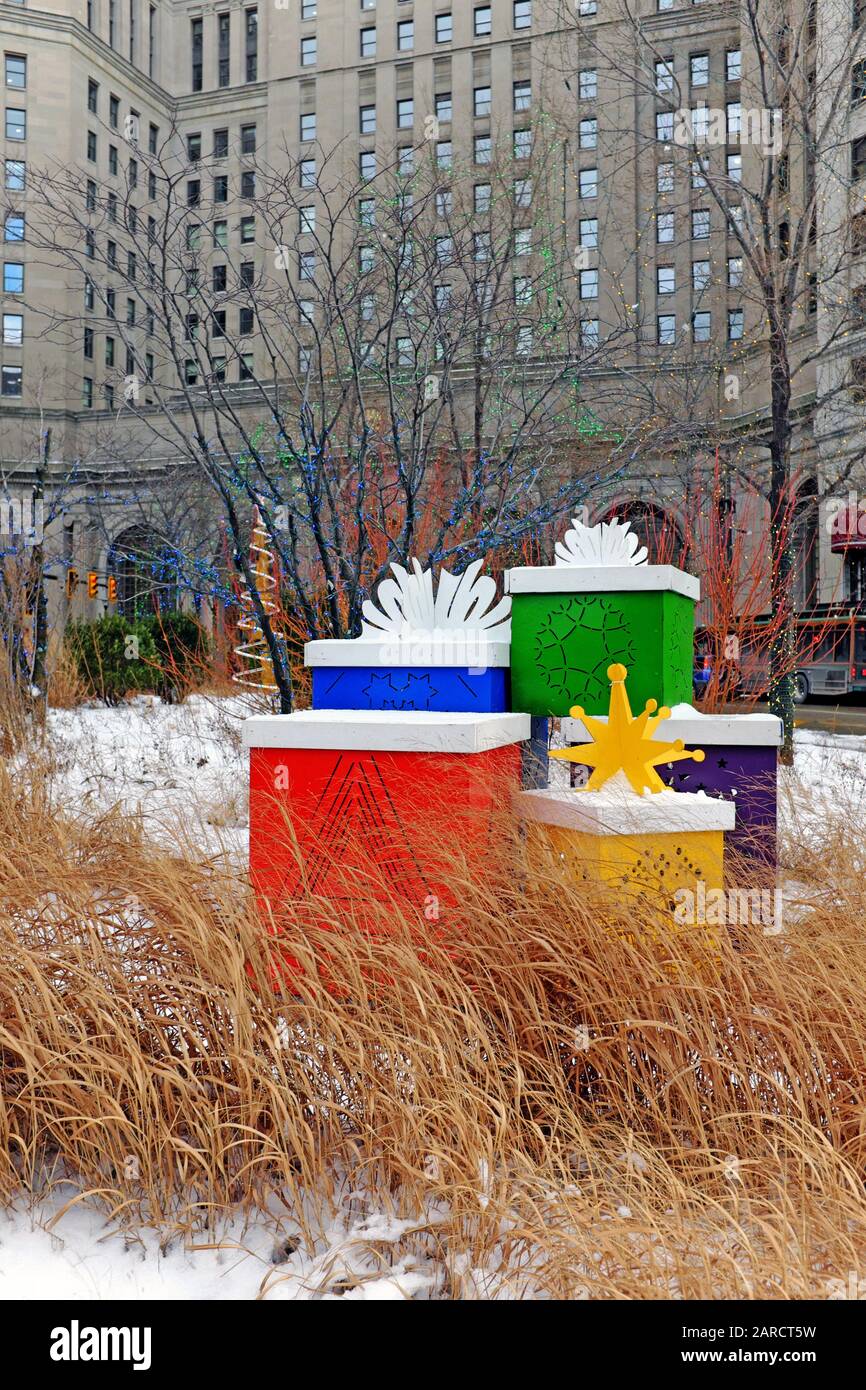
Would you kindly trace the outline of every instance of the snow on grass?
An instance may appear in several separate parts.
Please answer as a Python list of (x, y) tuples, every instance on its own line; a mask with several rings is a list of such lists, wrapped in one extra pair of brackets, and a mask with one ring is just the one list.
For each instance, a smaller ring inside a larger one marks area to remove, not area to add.
[(29, 1208), (23, 1202), (0, 1212), (0, 1300), (241, 1300), (262, 1297), (272, 1300), (403, 1300), (434, 1295), (444, 1279), (442, 1266), (431, 1261), (413, 1238), (418, 1224), (375, 1211), (358, 1212), (350, 1200), (347, 1209), (322, 1227), (311, 1249), (296, 1226), (268, 1213), (225, 1221), (214, 1235), (170, 1239), (147, 1227), (126, 1233), (111, 1227), (96, 1207), (82, 1200), (63, 1212), (69, 1194), (59, 1192)]
[(147, 830), (162, 843), (176, 843), (201, 854), (226, 853), (241, 862), (246, 858), (249, 814), (246, 752), (241, 745), (241, 725), (254, 708), (244, 696), (225, 698), (191, 695), (180, 705), (165, 704), (154, 696), (142, 696), (112, 709), (93, 704), (70, 710), (49, 710), (48, 745), (54, 803), (72, 810), (102, 812), (116, 806), (141, 817)]

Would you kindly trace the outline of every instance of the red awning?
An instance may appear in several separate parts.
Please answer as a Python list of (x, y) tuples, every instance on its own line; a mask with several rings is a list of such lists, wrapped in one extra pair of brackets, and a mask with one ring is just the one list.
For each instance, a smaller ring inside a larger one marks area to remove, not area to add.
[(856, 496), (852, 494), (849, 502), (840, 509), (832, 521), (831, 532), (831, 551), (835, 553), (853, 550), (866, 550), (866, 505), (859, 505)]

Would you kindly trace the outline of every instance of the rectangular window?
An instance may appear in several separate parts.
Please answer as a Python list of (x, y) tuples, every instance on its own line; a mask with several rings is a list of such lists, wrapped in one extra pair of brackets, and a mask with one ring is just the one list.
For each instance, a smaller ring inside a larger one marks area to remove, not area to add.
[(530, 158), (532, 153), (532, 131), (528, 129), (514, 130), (513, 141), (513, 155), (516, 160), (525, 160)]
[(449, 171), (452, 167), (453, 149), (451, 141), (438, 141), (436, 145), (436, 160), (437, 168), (444, 171)]
[(692, 87), (701, 87), (709, 85), (709, 53), (693, 54), (690, 59), (690, 79)]
[(513, 27), (517, 30), (530, 28), (532, 20), (531, 11), (531, 0), (514, 0), (513, 7)]
[[(362, 105), (359, 109), (359, 129), (361, 134), (374, 134), (376, 130), (376, 109), (375, 105)], [(401, 103), (398, 101), (398, 126), (400, 122), (400, 109)]]
[[(228, 224), (226, 220), (220, 219), (214, 222), (213, 227), (213, 238), (215, 246), (222, 249), (226, 249), (228, 242)], [(198, 242), (197, 234), (198, 230), (196, 227), (196, 246)]]
[[(21, 347), (23, 342), (23, 315), (3, 313), (3, 346)], [(92, 330), (90, 330), (91, 336), (91, 351), (92, 349)], [(85, 328), (85, 343), (88, 330)]]
[(728, 310), (728, 340), (733, 341), (741, 339), (743, 335), (744, 321), (744, 311), (741, 309)]
[(726, 116), (727, 134), (729, 142), (734, 143), (739, 143), (741, 124), (741, 104), (737, 102), (726, 103)]
[(217, 15), (218, 45), (218, 86), (222, 88), (230, 85), (230, 16), (227, 12)]
[(88, 90), (87, 105), (88, 111), (96, 115), (98, 111), (98, 98), (99, 84), (92, 79), (88, 81)]
[(413, 98), (405, 98), (397, 101), (397, 127), (401, 129), (411, 128), (414, 124), (414, 102)]
[(599, 274), (598, 269), (588, 269), (580, 271), (580, 300), (594, 299), (598, 297)]
[(739, 81), (741, 77), (741, 49), (735, 49), (726, 51), (726, 79), (728, 82)]
[(491, 204), (491, 184), (476, 184), (474, 187), (474, 210), (476, 214), (489, 211)]
[(661, 194), (674, 192), (674, 168), (673, 164), (667, 163), (662, 163), (657, 166), (657, 193)]
[(376, 56), (376, 29), (372, 27), (368, 28), (362, 28), (360, 32), (360, 53), (361, 57), (368, 58)]
[(202, 90), (203, 80), (203, 19), (194, 17), (191, 21), (191, 84), (193, 92), (198, 92)]
[(308, 205), (300, 208), (299, 213), (299, 235), (311, 235), (315, 234), (316, 228), (316, 208), (312, 205)]
[(302, 0), (301, 9), (301, 16), (302, 20), (314, 18), (317, 16), (317, 0)]
[(301, 38), (300, 59), (301, 66), (306, 67), (317, 65), (317, 40), (316, 36), (309, 36)]
[(4, 186), (7, 190), (18, 191), (24, 190), (26, 178), (26, 167), (24, 161), (15, 159), (6, 159), (4, 165)]
[(376, 178), (376, 154), (372, 151), (365, 151), (360, 154), (359, 159), (359, 170), (360, 178), (364, 181), (368, 181)]
[(414, 46), (414, 21), (410, 20), (399, 21), (397, 25), (397, 45), (398, 51), (411, 51)]
[(239, 333), (243, 335), (248, 335), (254, 331), (254, 315), (252, 307), (241, 307), (239, 311)]
[(313, 159), (305, 159), (300, 161), (299, 166), (299, 187), (308, 189), (316, 187), (316, 161)]
[(451, 42), (453, 35), (453, 26), (451, 13), (437, 14), (435, 17), (435, 37), (437, 43)]
[(227, 268), (225, 264), (212, 266), (212, 288), (214, 292), (219, 293), (224, 292), (227, 287)]
[(241, 354), (239, 370), (239, 381), (254, 380), (254, 355), (251, 353)]
[(256, 154), (256, 124), (249, 124), (241, 127), (241, 154)]
[(580, 341), (582, 349), (590, 351), (599, 346), (599, 320), (595, 319), (582, 319), (579, 326), (580, 334)]
[(6, 294), (22, 294), (24, 287), (24, 268), (23, 263), (13, 262), (4, 262), (3, 273), (3, 289)]
[(300, 137), (301, 141), (310, 141), (316, 138), (317, 123), (315, 111), (300, 114)]
[(213, 131), (213, 155), (214, 159), (222, 159), (227, 157), (228, 153), (228, 130), (224, 128)]
[(585, 118), (580, 121), (579, 126), (579, 147), (583, 149), (597, 148), (597, 141), (598, 123), (596, 118)]
[(676, 319), (675, 315), (659, 315), (657, 318), (657, 342), (661, 345), (673, 345), (676, 341)]
[(523, 257), (532, 254), (532, 228), (521, 228), (515, 230), (514, 239), (514, 253), (515, 257)]
[(398, 174), (405, 177), (410, 176), (414, 173), (414, 149), (410, 146), (403, 146), (398, 149)]
[(255, 220), (254, 216), (245, 216), (240, 219), (240, 240), (242, 244), (249, 244), (255, 242)]
[(115, 339), (111, 336), (107, 336), (105, 340), (105, 365), (112, 368), (115, 364)]
[(655, 117), (656, 133), (656, 140), (663, 143), (671, 143), (673, 136), (674, 113), (671, 111), (665, 111), (661, 112), (657, 112)]
[(228, 175), (216, 175), (213, 181), (213, 201), (216, 203), (223, 203), (228, 201)]
[(595, 198), (598, 194), (598, 172), (596, 168), (579, 170), (579, 196), (582, 198)]
[(711, 314), (707, 311), (700, 311), (693, 314), (692, 319), (692, 324), (693, 340), (696, 342), (706, 342), (710, 341), (711, 331)]
[(486, 165), (491, 163), (491, 137), (488, 135), (476, 135), (474, 138), (474, 163), (477, 165)]
[(531, 82), (528, 80), (520, 80), (513, 83), (513, 111), (518, 112), (530, 109), (531, 105)]
[(581, 70), (579, 73), (579, 95), (580, 99), (595, 99), (597, 96), (597, 70)]
[(452, 94), (448, 92), (446, 93), (437, 93), (434, 99), (435, 103), (435, 112), (437, 119), (441, 122), (450, 122), (453, 116), (452, 99)]
[(742, 183), (742, 156), (738, 153), (728, 153), (726, 157), (727, 169), (727, 177), (733, 182)]
[(488, 117), (491, 112), (491, 89), (488, 85), (483, 87), (476, 87), (474, 90), (474, 101), (473, 108), (475, 117)]
[(25, 222), (24, 215), (19, 213), (11, 212), (6, 215), (4, 223), (4, 242), (23, 242), (25, 239)]
[[(7, 140), (22, 141), (26, 138), (26, 113), (23, 109), (13, 108), (6, 108), (5, 119), (5, 132)], [(90, 132), (88, 138), (88, 151), (90, 146)], [(93, 135), (94, 147), (95, 151), (95, 135)]]
[(709, 288), (711, 281), (710, 261), (696, 261), (692, 263), (692, 286), (694, 292), (700, 293)]
[(673, 92), (674, 86), (673, 57), (655, 61), (655, 89), (657, 94), (663, 95)]
[(158, 127), (153, 123), (149, 123), (148, 146), (148, 152), (156, 155), (158, 146)]
[(241, 285), (249, 288), (253, 287), (255, 279), (254, 262), (242, 262), (239, 268), (239, 280)]
[(656, 220), (657, 243), (666, 243), (673, 242), (674, 238), (674, 212), (665, 212), (663, 213), (657, 213)]
[(514, 192), (515, 206), (519, 208), (531, 208), (533, 188), (531, 179), (519, 179), (514, 181)]
[(866, 176), (866, 136), (861, 136), (851, 142), (851, 181), (857, 181)]
[(93, 383), (92, 378), (84, 377), (82, 384), (82, 404), (83, 408), (88, 409), (92, 408), (93, 400)]
[(255, 198), (256, 194), (256, 175), (254, 170), (245, 170), (241, 172), (241, 197), (249, 199)]
[(247, 82), (253, 82), (258, 80), (258, 67), (257, 63), (258, 49), (258, 15), (256, 7), (245, 11), (245, 54), (246, 58), (245, 73)]
[(491, 5), (476, 7), (474, 11), (474, 35), (477, 37), (488, 36), (492, 33), (491, 16)]
[(727, 283), (729, 287), (734, 288), (742, 286), (743, 280), (743, 262), (742, 257), (729, 257), (727, 261)]
[(579, 243), (581, 247), (593, 249), (598, 247), (598, 220), (595, 218), (585, 218), (579, 220)]
[(676, 278), (674, 266), (669, 265), (667, 266), (658, 266), (656, 271), (657, 285), (657, 294), (662, 295), (675, 293), (676, 289)]
[(115, 176), (118, 174), (118, 152), (116, 146), (109, 146), (108, 157), (108, 167), (110, 175)]
[(705, 239), (709, 237), (710, 233), (710, 213), (708, 209), (692, 210), (691, 218), (692, 228), (692, 239)]

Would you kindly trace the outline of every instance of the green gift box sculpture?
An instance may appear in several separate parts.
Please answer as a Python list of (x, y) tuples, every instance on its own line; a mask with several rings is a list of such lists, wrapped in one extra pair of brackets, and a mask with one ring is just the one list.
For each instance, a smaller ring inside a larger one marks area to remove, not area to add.
[(556, 564), (550, 566), (514, 568), (505, 573), (505, 590), (512, 595), (511, 708), (539, 716), (567, 716), (572, 705), (579, 704), (591, 715), (606, 713), (609, 693), (608, 665), (619, 662), (634, 673), (629, 693), (636, 708), (652, 698), (667, 706), (691, 702), (695, 604), (701, 595), (698, 579), (671, 565), (647, 565), (647, 553), (629, 527), (615, 519), (590, 528), (574, 518), (573, 527), (555, 547)]

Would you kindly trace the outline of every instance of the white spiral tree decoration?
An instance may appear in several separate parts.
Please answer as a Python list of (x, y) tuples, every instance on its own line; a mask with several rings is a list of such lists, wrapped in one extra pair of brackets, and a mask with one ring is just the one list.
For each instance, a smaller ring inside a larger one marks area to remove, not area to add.
[(413, 558), (411, 573), (395, 562), (390, 566), (394, 576), (380, 583), (375, 601), (367, 599), (363, 605), (362, 638), (401, 638), (430, 637), (434, 634), (470, 633), (488, 640), (510, 641), (510, 622), (511, 600), (505, 597), (496, 602), (496, 583), (491, 577), (479, 574), (483, 561), (479, 559), (472, 562), (460, 576), (442, 569), (434, 592), (433, 571), (423, 570), (418, 560)]
[(637, 535), (631, 531), (629, 522), (620, 523), (615, 516), (610, 522), (602, 522), (593, 526), (587, 526), (577, 518), (573, 518), (572, 527), (555, 546), (556, 566), (637, 566), (647, 563), (647, 548), (641, 546)]

